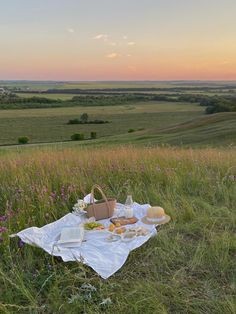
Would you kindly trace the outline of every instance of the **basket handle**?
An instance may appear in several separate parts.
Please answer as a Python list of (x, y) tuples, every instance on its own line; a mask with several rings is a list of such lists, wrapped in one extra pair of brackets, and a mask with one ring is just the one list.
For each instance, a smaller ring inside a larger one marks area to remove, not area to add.
[[(90, 202), (93, 208), (93, 212), (95, 211), (94, 206), (95, 203), (94, 198), (94, 192), (96, 188), (99, 191), (106, 203), (108, 212), (109, 212), (110, 208), (109, 203), (106, 196), (103, 191), (101, 187), (97, 184), (95, 184), (94, 186), (93, 184), (91, 191)], [(94, 215), (95, 217), (95, 212)]]

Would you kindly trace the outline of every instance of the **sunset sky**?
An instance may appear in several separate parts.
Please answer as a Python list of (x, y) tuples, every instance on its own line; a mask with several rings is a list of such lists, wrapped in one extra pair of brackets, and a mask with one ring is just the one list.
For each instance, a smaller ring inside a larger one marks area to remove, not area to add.
[(18, 79), (41, 80), (186, 80), (190, 79), (207, 80), (236, 80), (236, 0), (98, 0), (8, 0), (0, 2), (0, 80)]

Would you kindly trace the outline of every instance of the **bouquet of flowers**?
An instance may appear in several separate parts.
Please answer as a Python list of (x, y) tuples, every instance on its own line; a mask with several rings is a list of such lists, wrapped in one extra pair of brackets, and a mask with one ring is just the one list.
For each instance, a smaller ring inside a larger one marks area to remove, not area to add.
[(86, 214), (86, 213), (85, 209), (87, 208), (89, 204), (87, 203), (83, 200), (79, 199), (76, 204), (75, 203), (73, 207), (73, 211), (72, 213), (76, 215)]

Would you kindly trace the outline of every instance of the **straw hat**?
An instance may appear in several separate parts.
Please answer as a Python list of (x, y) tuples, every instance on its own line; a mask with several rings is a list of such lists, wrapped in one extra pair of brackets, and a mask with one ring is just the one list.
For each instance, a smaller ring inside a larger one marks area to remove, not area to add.
[(159, 225), (164, 224), (169, 222), (171, 218), (170, 216), (166, 215), (164, 209), (161, 207), (151, 207), (147, 209), (147, 215), (142, 218), (142, 222), (146, 224), (152, 224)]

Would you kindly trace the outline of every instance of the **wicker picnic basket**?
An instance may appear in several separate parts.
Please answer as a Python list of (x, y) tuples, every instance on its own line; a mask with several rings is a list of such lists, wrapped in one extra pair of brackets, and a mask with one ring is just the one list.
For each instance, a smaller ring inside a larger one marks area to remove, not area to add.
[[(100, 220), (109, 218), (113, 216), (114, 211), (116, 204), (116, 199), (114, 198), (107, 198), (100, 186), (96, 184), (92, 187), (90, 199), (90, 204), (86, 209), (88, 218), (93, 217), (95, 217), (96, 220)], [(96, 188), (100, 193), (102, 195), (103, 199), (100, 200), (95, 202), (94, 199), (94, 192)]]

